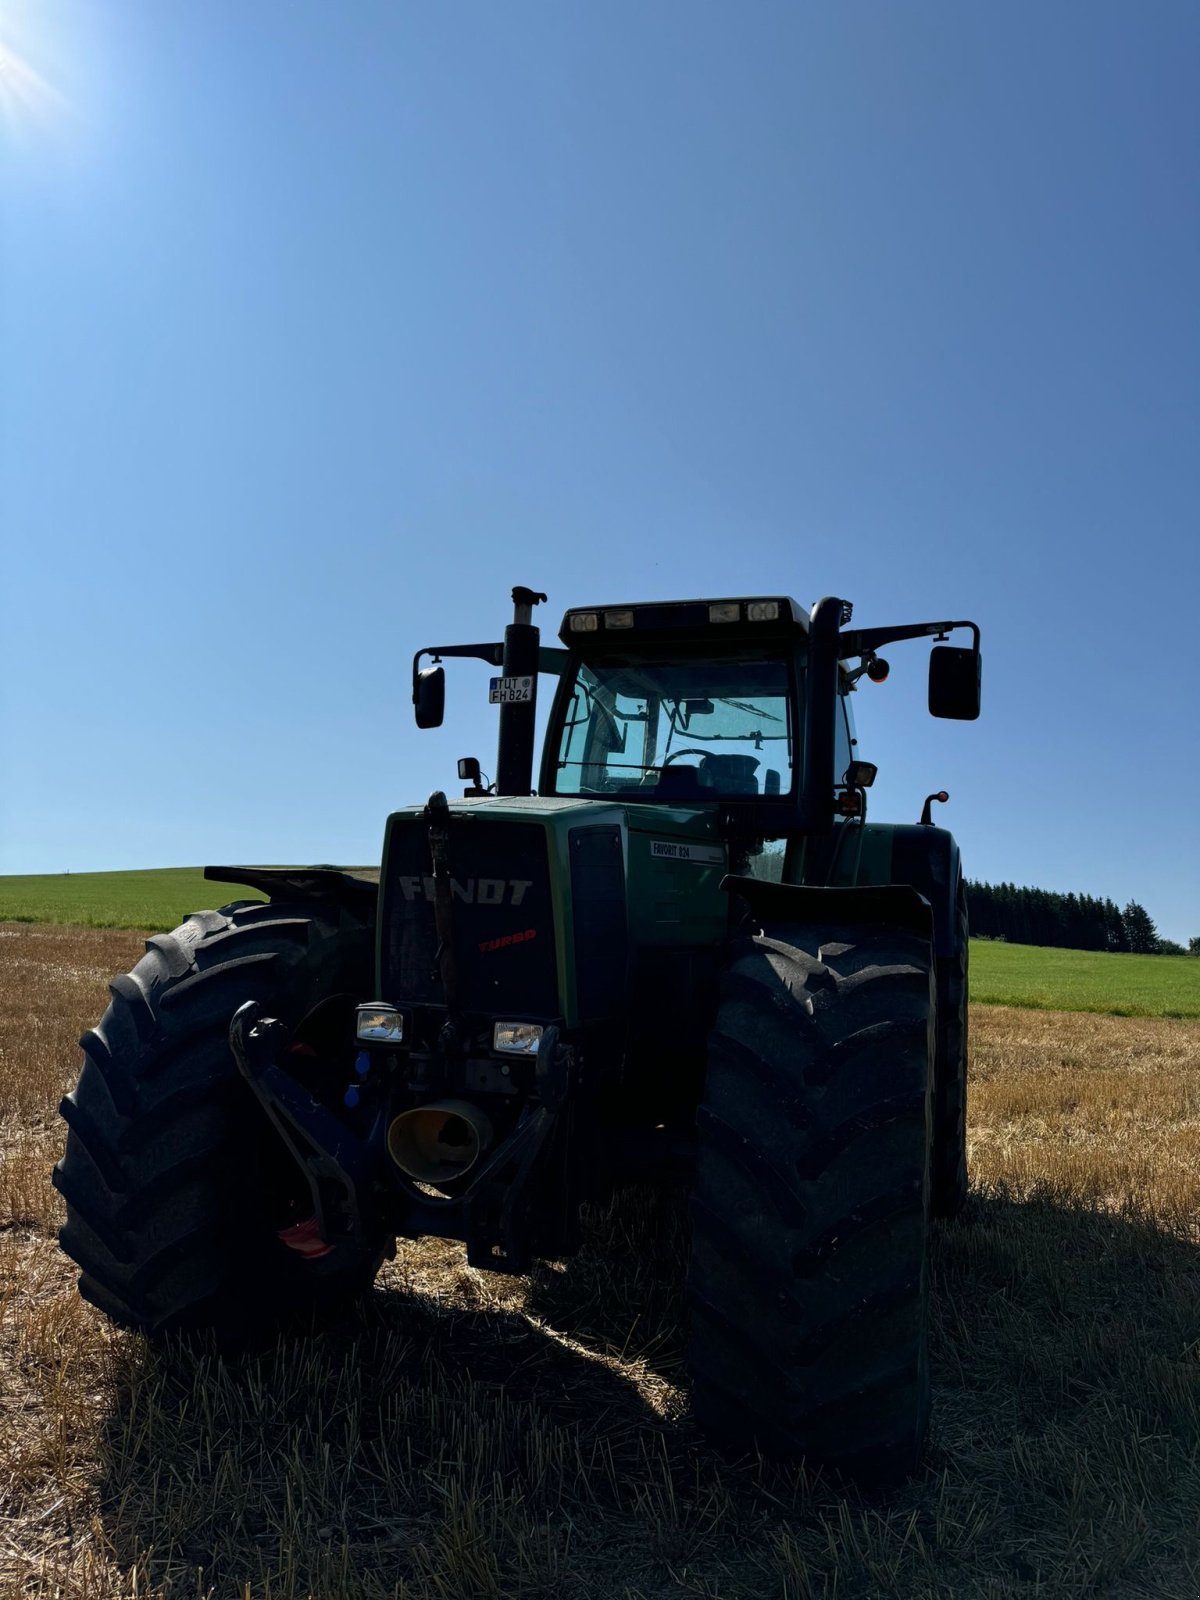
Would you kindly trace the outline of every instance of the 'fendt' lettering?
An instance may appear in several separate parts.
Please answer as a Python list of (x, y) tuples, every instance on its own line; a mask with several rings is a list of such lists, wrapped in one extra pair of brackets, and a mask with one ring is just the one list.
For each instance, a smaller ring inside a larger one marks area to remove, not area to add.
[[(519, 908), (533, 880), (468, 879), (464, 882), (451, 878), (451, 887), (453, 898), (466, 904), (489, 906), (509, 905)], [(435, 900), (433, 876), (402, 875), (398, 880), (401, 891), (406, 901), (411, 902), (422, 895), (431, 903)]]

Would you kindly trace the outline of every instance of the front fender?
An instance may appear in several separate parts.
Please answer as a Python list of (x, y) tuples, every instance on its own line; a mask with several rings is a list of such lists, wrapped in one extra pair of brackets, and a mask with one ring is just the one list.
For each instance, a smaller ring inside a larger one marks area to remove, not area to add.
[(905, 928), (931, 941), (934, 931), (932, 911), (928, 900), (912, 886), (901, 884), (875, 886), (815, 887), (777, 883), (750, 877), (725, 876), (720, 887), (727, 892), (737, 895), (746, 903), (754, 917), (764, 924), (801, 923), (815, 929), (862, 924), (871, 924)]

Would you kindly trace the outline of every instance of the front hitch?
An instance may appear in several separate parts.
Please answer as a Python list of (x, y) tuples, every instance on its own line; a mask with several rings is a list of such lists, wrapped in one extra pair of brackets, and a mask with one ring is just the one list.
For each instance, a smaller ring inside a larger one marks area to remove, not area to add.
[(237, 1067), (306, 1179), (321, 1237), (330, 1244), (363, 1236), (361, 1193), (372, 1189), (383, 1177), (374, 1144), (360, 1139), (277, 1063), (278, 1052), (290, 1032), (282, 1021), (264, 1016), (258, 1002), (248, 1000), (234, 1013), (229, 1030), (229, 1042)]

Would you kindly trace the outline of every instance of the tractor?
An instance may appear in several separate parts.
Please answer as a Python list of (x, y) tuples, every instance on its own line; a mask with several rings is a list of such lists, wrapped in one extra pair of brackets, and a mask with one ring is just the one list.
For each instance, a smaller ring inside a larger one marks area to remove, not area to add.
[[(82, 1075), (60, 1107), (69, 1131), (53, 1180), (67, 1203), (61, 1245), (80, 1267), (80, 1293), (117, 1323), (153, 1336), (200, 1335), (231, 1351), (364, 1295), (399, 1239), (459, 1239), (473, 1268), (520, 1274), (579, 1248), (582, 1210), (639, 1181), (687, 1186), (686, 1363), (695, 1420), (723, 1450), (811, 1462), (860, 1481), (913, 1471), (928, 1427), (928, 1219), (958, 1213), (966, 1193), (967, 920), (958, 846), (925, 809), (913, 825), (867, 821), (874, 766), (858, 757), (850, 699), (861, 681), (886, 678), (885, 644), (930, 637), (929, 711), (943, 718), (979, 716), (980, 629), (962, 620), (855, 629), (850, 603), (828, 596), (810, 611), (782, 596), (597, 606), (567, 611), (556, 646), (543, 646), (533, 609), (547, 597), (520, 586), (501, 641), (423, 647), (413, 659), (413, 700), (419, 728), (443, 723), (447, 659), (485, 661), (500, 729), (494, 783), (472, 757), (460, 762), (461, 799), (439, 791), (387, 818), (380, 869), (207, 867), (206, 877), (260, 891), (154, 936), (83, 1043)], [(534, 788), (538, 686), (555, 684)]]

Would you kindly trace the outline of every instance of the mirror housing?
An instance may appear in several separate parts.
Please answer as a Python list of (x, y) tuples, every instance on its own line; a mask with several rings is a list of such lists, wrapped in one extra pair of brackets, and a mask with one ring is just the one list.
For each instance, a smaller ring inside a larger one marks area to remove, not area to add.
[(467, 757), (458, 759), (457, 766), (458, 779), (478, 785), (481, 781), (481, 770), (479, 760), (474, 757)]
[(930, 656), (928, 687), (928, 709), (933, 716), (958, 720), (976, 720), (980, 713), (981, 687), (981, 653), (975, 649), (944, 645), (934, 647)]
[(414, 688), (414, 703), (416, 724), (419, 729), (435, 728), (441, 726), (444, 718), (445, 692), (445, 674), (443, 666), (422, 669), (417, 673)]

